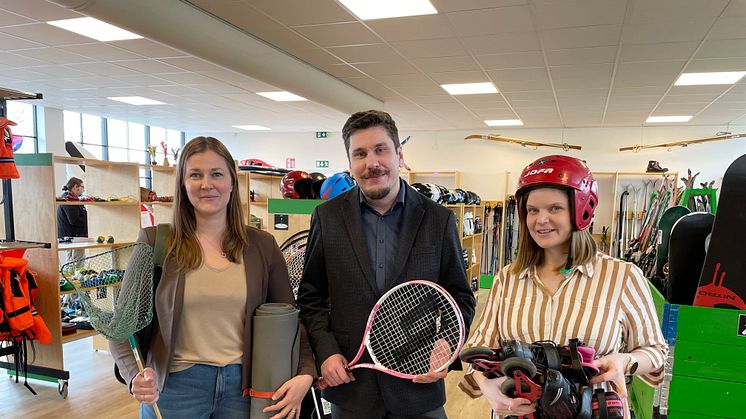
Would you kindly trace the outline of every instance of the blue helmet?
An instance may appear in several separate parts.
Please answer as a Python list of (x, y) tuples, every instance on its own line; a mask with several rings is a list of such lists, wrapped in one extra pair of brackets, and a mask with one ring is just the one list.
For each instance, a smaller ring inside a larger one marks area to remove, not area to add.
[(329, 200), (356, 186), (355, 182), (347, 172), (339, 172), (327, 178), (323, 183), (320, 189), (320, 199)]

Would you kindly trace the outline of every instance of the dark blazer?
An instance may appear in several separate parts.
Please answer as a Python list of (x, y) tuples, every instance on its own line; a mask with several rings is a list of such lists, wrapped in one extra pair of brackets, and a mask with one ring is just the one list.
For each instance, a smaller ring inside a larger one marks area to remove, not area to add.
[[(266, 302), (273, 302), (295, 304), (288, 276), (287, 266), (273, 236), (268, 233), (252, 228), (246, 227), (248, 236), (248, 245), (242, 253), (246, 275), (247, 287), (247, 319), (244, 334), (244, 351), (242, 361), (242, 388), (245, 392), (250, 388), (253, 320), (253, 315), (257, 307)], [(159, 381), (158, 387), (161, 392), (166, 384), (174, 349), (173, 344), (176, 340), (183, 308), (185, 275), (176, 271), (176, 264), (172, 257), (167, 257), (164, 262), (163, 273), (155, 295), (156, 314), (154, 331), (146, 364), (156, 372)], [(127, 341), (109, 341), (109, 348), (122, 376), (129, 386), (139, 371)], [(305, 330), (301, 326), (300, 341), (300, 363), (297, 375), (308, 374), (314, 377), (317, 375), (311, 350)], [(149, 227), (140, 231), (138, 241), (154, 246), (157, 227)]]
[[(341, 353), (349, 362), (353, 359), (362, 341), (366, 322), (372, 308), (382, 294), (376, 285), (374, 271), (370, 262), (361, 224), (361, 215), (358, 187), (318, 206), (313, 213), (303, 274), (298, 294), (301, 319), (307, 328), (318, 366), (331, 355)], [(397, 273), (386, 282), (388, 287), (414, 279), (430, 280), (443, 286), (453, 297), (461, 308), (467, 331), (474, 315), (475, 300), (467, 281), (455, 217), (452, 211), (424, 197), (405, 183), (406, 192), (399, 252), (395, 264)], [(356, 381), (324, 390), (324, 398), (347, 409), (361, 410), (383, 398), (386, 408), (399, 416), (416, 415), (436, 409), (445, 404), (445, 389), (443, 380), (430, 384), (420, 384), (368, 369), (356, 369), (354, 373)], [(461, 369), (458, 360), (452, 369)]]
[[(88, 237), (87, 212), (84, 205), (58, 205), (57, 208), (56, 213), (58, 229), (58, 238), (69, 237)], [(67, 198), (68, 193), (66, 191), (62, 196), (62, 198)]]

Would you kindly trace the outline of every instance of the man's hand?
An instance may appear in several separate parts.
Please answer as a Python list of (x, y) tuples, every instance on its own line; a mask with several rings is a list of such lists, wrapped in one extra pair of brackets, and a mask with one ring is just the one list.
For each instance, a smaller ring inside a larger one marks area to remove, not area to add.
[(328, 357), (321, 365), (321, 372), (323, 380), (327, 386), (332, 387), (351, 382), (355, 380), (354, 376), (346, 369), (348, 362), (341, 354), (335, 354)]

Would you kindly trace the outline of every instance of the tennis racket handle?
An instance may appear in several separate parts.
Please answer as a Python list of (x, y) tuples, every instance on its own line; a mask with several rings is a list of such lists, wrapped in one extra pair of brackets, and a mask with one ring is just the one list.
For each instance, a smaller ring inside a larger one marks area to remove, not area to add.
[[(329, 387), (329, 385), (325, 379), (323, 378), (325, 377), (319, 377), (316, 383), (316, 387), (321, 390), (323, 390), (328, 387)], [(350, 374), (351, 380), (354, 380), (354, 377), (351, 376), (351, 370), (349, 366), (350, 365), (345, 365), (344, 367), (347, 373)]]

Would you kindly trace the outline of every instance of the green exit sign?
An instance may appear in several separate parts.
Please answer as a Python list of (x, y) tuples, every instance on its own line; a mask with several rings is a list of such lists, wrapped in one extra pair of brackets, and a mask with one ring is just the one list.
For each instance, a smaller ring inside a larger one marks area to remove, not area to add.
[[(322, 138), (327, 138), (328, 136), (328, 132), (320, 131), (322, 132), (316, 132), (316, 137), (317, 139)], [(318, 165), (317, 167), (319, 167)]]
[(329, 166), (329, 161), (327, 160), (316, 160), (316, 168), (328, 168)]

